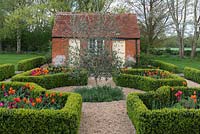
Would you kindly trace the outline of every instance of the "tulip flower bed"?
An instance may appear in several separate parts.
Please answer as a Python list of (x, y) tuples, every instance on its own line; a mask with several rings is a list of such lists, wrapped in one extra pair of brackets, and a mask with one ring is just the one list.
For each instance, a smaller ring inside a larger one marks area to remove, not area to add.
[(150, 134), (154, 133), (177, 134), (200, 133), (200, 121), (199, 123), (200, 118), (199, 101), (200, 89), (196, 88), (178, 87), (171, 88), (167, 86), (162, 87), (155, 91), (151, 91), (147, 93), (142, 94), (138, 93), (132, 93), (128, 95), (127, 100), (127, 107), (128, 115), (134, 125), (136, 129), (137, 134)]
[(64, 68), (59, 70), (50, 68), (37, 68), (32, 70), (31, 70), (17, 75), (13, 77), (12, 76), (12, 81), (27, 82), (33, 82), (47, 89), (48, 89), (65, 86), (72, 86), (87, 85), (88, 77), (88, 73), (84, 70), (79, 70), (81, 71), (69, 69)]
[(168, 86), (166, 85), (173, 86), (187, 86), (187, 82), (182, 78), (174, 74), (170, 73), (167, 71), (165, 71), (157, 69), (123, 69), (120, 75), (113, 78), (117, 86), (127, 87), (140, 89), (146, 91), (156, 90), (157, 89), (162, 86)]
[(14, 87), (9, 86), (5, 86), (5, 84), (2, 84), (0, 90), (0, 107), (3, 107), (11, 109), (14, 108), (20, 108), (39, 109), (49, 109), (47, 108), (55, 109), (59, 109), (63, 108), (66, 100), (66, 98), (62, 97), (62, 94), (57, 95), (54, 93), (49, 94), (47, 93), (45, 94), (44, 92), (37, 96), (34, 96), (33, 94), (34, 86), (29, 86), (31, 85), (27, 83), (26, 85), (17, 89), (12, 88)]
[(0, 103), (0, 133), (14, 133), (12, 132), (19, 133), (56, 133), (71, 134), (75, 134), (78, 132), (78, 128), (80, 123), (81, 107), (82, 100), (80, 94), (70, 93), (66, 93), (52, 92), (48, 91), (41, 87), (37, 85), (32, 83), (28, 84), (17, 82), (13, 83), (10, 82), (6, 83), (0, 83), (0, 96), (1, 94)]
[(52, 66), (45, 68), (37, 68), (32, 70), (30, 75), (33, 76), (37, 76), (50, 74), (63, 73), (71, 72), (74, 70), (64, 67), (50, 67)]

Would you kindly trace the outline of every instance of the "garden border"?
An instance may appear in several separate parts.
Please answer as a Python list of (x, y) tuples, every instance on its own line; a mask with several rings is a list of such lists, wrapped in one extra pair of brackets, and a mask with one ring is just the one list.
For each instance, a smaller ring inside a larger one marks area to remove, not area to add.
[(17, 70), (20, 71), (26, 71), (34, 68), (39, 67), (44, 64), (45, 64), (46, 60), (45, 56), (38, 56), (36, 57), (27, 59), (21, 60), (17, 63)]
[(0, 66), (0, 81), (4, 80), (8, 78), (9, 78), (15, 74), (15, 66), (12, 64), (3, 64), (1, 65)]
[(178, 66), (175, 65), (170, 63), (159, 60), (153, 60), (151, 64), (152, 65), (161, 69), (164, 70), (174, 73), (179, 73), (179, 69)]
[[(27, 109), (12, 109), (0, 108), (0, 124), (1, 130), (0, 128), (0, 133), (14, 133), (12, 132), (19, 133), (56, 133), (73, 134), (77, 134), (79, 129), (80, 121), (81, 114), (82, 100), (81, 96), (79, 94), (71, 93), (63, 93), (62, 95), (63, 97), (67, 96), (67, 100), (65, 105), (62, 109), (58, 110), (45, 109), (41, 110)], [(3, 84), (11, 86), (14, 88), (18, 87), (26, 85), (24, 84), (26, 83), (17, 82), (11, 83), (13, 82), (2, 82), (4, 83), (0, 83), (0, 87)], [(38, 92), (52, 93), (61, 94), (58, 92), (48, 91), (41, 87), (35, 84), (31, 83), (29, 85), (33, 85)], [(14, 125), (12, 124), (15, 123)]]
[[(167, 104), (170, 100), (170, 96), (169, 98), (171, 88), (169, 87), (162, 87), (157, 90), (158, 91), (153, 91), (146, 93), (143, 94), (139, 93), (132, 93), (128, 95), (127, 100), (127, 107), (128, 115), (134, 125), (136, 129), (137, 134), (149, 134), (156, 133), (175, 134), (196, 133), (200, 133), (200, 127), (199, 129), (200, 121), (199, 123), (200, 117), (200, 110), (190, 109), (184, 109), (168, 108), (158, 109), (152, 110), (147, 108), (149, 107), (148, 103), (151, 103), (153, 98), (157, 98), (163, 104)], [(180, 89), (188, 91), (190, 89), (192, 93), (195, 90), (200, 90), (200, 89), (195, 88), (177, 87), (178, 88), (174, 88), (173, 87), (174, 91), (178, 91)]]
[[(118, 76), (114, 77), (114, 80), (117, 86), (127, 87), (132, 88), (140, 89), (141, 90), (148, 91), (155, 90), (162, 86), (184, 86), (182, 85), (187, 86), (187, 81), (182, 78), (174, 74), (172, 74), (167, 71), (162, 70), (158, 69), (127, 69), (121, 72), (123, 73)], [(163, 71), (168, 74), (171, 75), (169, 76), (174, 78), (159, 79), (156, 79), (144, 76), (140, 76), (136, 74), (139, 73), (141, 73), (145, 71), (145, 70), (148, 71), (148, 70), (151, 71), (159, 70), (157, 71)]]
[(193, 68), (189, 67), (185, 67), (184, 70), (184, 77), (187, 79), (194, 81), (198, 83), (200, 83), (200, 70)]
[(13, 76), (11, 80), (13, 81), (26, 82), (33, 82), (47, 89), (50, 89), (58, 87), (69, 86), (74, 86), (87, 85), (88, 79), (88, 75), (87, 71), (82, 70), (79, 75), (73, 76), (70, 73), (70, 72), (63, 73), (51, 74), (36, 76), (31, 76), (31, 72), (32, 70), (19, 74), (14, 76)]

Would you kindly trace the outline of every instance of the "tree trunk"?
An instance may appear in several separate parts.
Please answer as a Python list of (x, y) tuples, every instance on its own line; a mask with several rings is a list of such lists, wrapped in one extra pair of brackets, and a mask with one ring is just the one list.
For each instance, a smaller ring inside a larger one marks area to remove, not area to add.
[(192, 44), (191, 49), (192, 47), (191, 54), (191, 58), (194, 58), (196, 55), (197, 41), (198, 40), (197, 29), (195, 29), (194, 34), (193, 41), (192, 39)]
[(179, 47), (179, 57), (182, 58), (184, 57), (184, 42), (183, 38), (179, 33), (178, 36), (177, 43)]
[(2, 52), (2, 41), (0, 39), (0, 52)]
[(197, 43), (196, 42), (192, 45), (191, 58), (194, 58), (196, 55), (196, 51)]
[(181, 55), (182, 53), (181, 58), (184, 58), (184, 39), (185, 38), (181, 37), (181, 44), (180, 42), (181, 46)]
[(194, 33), (192, 43), (192, 44), (191, 58), (194, 58), (196, 55), (197, 42), (199, 37), (198, 27), (200, 20), (200, 15), (198, 18), (197, 14), (199, 13), (197, 13), (199, 9), (197, 5), (198, 5), (199, 0), (195, 0), (194, 3), (194, 14), (193, 18), (194, 24)]
[(17, 52), (18, 54), (21, 53), (21, 33), (18, 29), (17, 31)]

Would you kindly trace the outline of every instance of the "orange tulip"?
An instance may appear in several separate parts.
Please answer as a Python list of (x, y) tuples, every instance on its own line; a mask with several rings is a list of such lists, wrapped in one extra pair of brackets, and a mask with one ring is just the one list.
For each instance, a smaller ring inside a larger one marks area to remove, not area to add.
[(30, 84), (28, 83), (26, 83), (25, 86), (26, 88), (30, 88)]
[(27, 101), (27, 98), (23, 98), (23, 100), (26, 104)]
[(196, 95), (191, 95), (191, 99), (196, 99)]
[(34, 86), (30, 86), (30, 90), (33, 90), (34, 88)]
[(36, 102), (39, 103), (43, 102), (42, 101), (42, 99), (40, 98), (36, 98)]
[(183, 85), (187, 85), (187, 82), (183, 81), (182, 83)]
[(62, 93), (60, 93), (59, 96), (62, 97)]
[(11, 86), (8, 92), (10, 96), (11, 94), (14, 95), (15, 93), (15, 91)]
[(5, 89), (5, 85), (3, 84), (2, 83), (1, 89), (4, 90)]
[(54, 103), (55, 103), (55, 99), (52, 99), (51, 102)]
[(49, 97), (54, 97), (55, 95), (55, 93), (53, 93), (49, 95), (51, 96)]
[(31, 105), (34, 106), (35, 106), (36, 103), (32, 102)]
[(47, 93), (44, 95), (47, 97), (50, 95)]

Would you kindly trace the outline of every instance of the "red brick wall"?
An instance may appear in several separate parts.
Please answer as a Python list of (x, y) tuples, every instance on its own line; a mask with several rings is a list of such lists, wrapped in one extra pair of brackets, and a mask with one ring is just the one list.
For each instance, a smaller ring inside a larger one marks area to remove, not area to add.
[(53, 63), (53, 59), (58, 55), (65, 55), (66, 60), (68, 57), (68, 52), (69, 40), (68, 39), (60, 38), (53, 38), (52, 41), (52, 61)]
[[(66, 57), (66, 61), (68, 57), (69, 43), (69, 39), (65, 38), (67, 39), (61, 38), (53, 38), (52, 41), (52, 61), (53, 63), (53, 59), (58, 55), (63, 55)], [(125, 56), (126, 58), (130, 56), (130, 57), (134, 57), (135, 59), (136, 53), (136, 40), (126, 40), (125, 43), (126, 47), (125, 45)], [(83, 49), (87, 49), (88, 42), (86, 41), (88, 40), (81, 40), (80, 43), (82, 51)], [(105, 47), (111, 50), (112, 50), (112, 41), (105, 41), (105, 45), (106, 45)], [(140, 54), (140, 40), (138, 40), (138, 54)]]
[[(124, 41), (126, 42), (125, 52), (127, 53), (125, 54), (126, 58), (129, 56), (134, 57), (135, 59), (136, 55), (136, 40), (128, 40)], [(138, 42), (138, 49), (137, 47), (138, 50), (137, 52), (139, 56), (140, 52), (140, 42), (138, 39), (137, 44)]]

